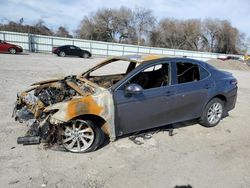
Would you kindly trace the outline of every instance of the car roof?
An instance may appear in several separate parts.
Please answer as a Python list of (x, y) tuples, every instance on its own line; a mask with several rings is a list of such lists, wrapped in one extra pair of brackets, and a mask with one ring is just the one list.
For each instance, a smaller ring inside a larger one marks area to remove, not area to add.
[(114, 57), (112, 58), (118, 59), (130, 61), (135, 61), (139, 63), (142, 62), (153, 60), (163, 58), (164, 56), (152, 54), (148, 54), (150, 55), (127, 55)]
[(205, 65), (208, 63), (194, 59), (183, 57), (172, 57), (161, 55), (150, 54), (148, 55), (132, 55), (116, 56), (106, 59), (105, 62), (108, 60), (108, 61), (115, 60), (120, 60), (129, 61), (137, 63), (149, 63), (155, 60), (167, 60), (184, 61), (191, 61), (196, 63), (198, 64)]

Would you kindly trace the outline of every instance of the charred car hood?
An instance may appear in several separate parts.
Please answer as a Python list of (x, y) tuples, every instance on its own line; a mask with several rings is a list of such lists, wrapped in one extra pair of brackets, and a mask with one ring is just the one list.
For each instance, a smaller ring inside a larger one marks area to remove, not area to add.
[[(36, 136), (38, 135), (42, 138), (48, 138), (49, 132), (51, 135), (56, 128), (78, 117), (81, 117), (85, 115), (97, 116), (103, 119), (109, 124), (113, 125), (114, 121), (113, 117), (114, 113), (112, 95), (109, 90), (101, 87), (84, 78), (74, 76), (71, 76), (60, 79), (46, 80), (32, 84), (33, 87), (17, 95), (17, 99), (13, 113), (13, 115), (17, 121), (26, 123), (30, 128), (26, 135), (31, 136)], [(114, 130), (106, 127), (108, 135), (111, 130), (114, 135)]]
[[(66, 104), (70, 104), (72, 106), (77, 103), (80, 102), (75, 108), (78, 109), (85, 110), (89, 108), (89, 104), (93, 101), (94, 96), (98, 95), (103, 89), (98, 87), (93, 84), (90, 84), (88, 80), (84, 79), (79, 79), (75, 76), (70, 76), (64, 78), (48, 80), (43, 81), (32, 84), (33, 87), (25, 91), (20, 93), (17, 95), (16, 110), (17, 111), (25, 108), (29, 113), (33, 114), (35, 119), (40, 119), (43, 112), (47, 113), (51, 110), (58, 110), (65, 107)], [(18, 114), (17, 118), (22, 119), (24, 118)], [(74, 112), (70, 111), (66, 113), (72, 114)], [(100, 109), (96, 112), (99, 113)]]

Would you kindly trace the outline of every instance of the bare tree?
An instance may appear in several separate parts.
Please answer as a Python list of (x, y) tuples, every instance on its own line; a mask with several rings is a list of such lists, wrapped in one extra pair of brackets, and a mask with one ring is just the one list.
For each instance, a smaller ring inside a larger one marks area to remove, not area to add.
[(164, 19), (160, 21), (158, 26), (151, 34), (151, 40), (154, 39), (154, 46), (179, 49), (185, 44), (185, 36), (182, 24), (182, 22), (178, 20), (172, 19)]
[[(157, 22), (151, 10), (143, 8), (138, 8), (133, 10), (126, 7), (119, 7), (121, 8), (106, 9), (101, 9), (83, 18), (76, 32), (76, 37), (85, 39), (133, 44), (142, 45), (148, 45), (166, 48), (216, 52), (223, 53), (243, 53), (243, 52), (248, 44), (244, 41), (246, 38), (237, 28), (233, 27), (229, 21), (225, 20), (207, 19), (203, 21), (195, 19), (182, 20), (165, 18)], [(23, 18), (16, 22), (3, 18), (9, 22), (1, 25), (0, 23), (0, 30), (23, 32), (46, 35), (54, 35), (64, 37), (71, 37), (67, 29), (63, 27), (59, 27), (55, 34), (46, 25), (43, 20), (38, 20), (35, 25), (23, 25)]]
[(53, 31), (52, 31), (46, 26), (44, 21), (41, 19), (40, 18), (34, 26), (34, 28), (38, 34), (47, 35), (52, 35), (54, 34)]
[(71, 36), (68, 31), (65, 27), (61, 26), (60, 26), (57, 31), (56, 30), (55, 36), (62, 37), (67, 37), (72, 38), (72, 34)]
[(46, 26), (42, 20), (38, 20), (38, 22), (34, 25), (23, 25), (23, 19), (21, 18), (18, 23), (17, 23), (13, 21), (9, 21), (9, 23), (0, 25), (0, 30), (8, 31), (19, 32), (31, 33), (35, 34), (48, 35), (53, 35), (53, 31), (52, 31)]
[(237, 53), (237, 46), (236, 48), (238, 37), (239, 37), (239, 33), (237, 29), (232, 27), (230, 22), (229, 22), (225, 20), (223, 21), (221, 21), (219, 33), (217, 37), (218, 42), (217, 43), (216, 48), (216, 52), (223, 53)]
[(116, 42), (134, 43), (136, 34), (134, 26), (134, 17), (133, 12), (129, 9), (125, 7), (121, 7), (120, 9), (102, 9), (91, 15), (87, 16), (85, 16), (83, 20), (82, 20), (78, 30), (76, 32), (77, 36), (80, 38), (105, 41)]
[(203, 23), (203, 49), (207, 51), (214, 52), (216, 51), (215, 46), (217, 42), (217, 36), (219, 35), (220, 29), (220, 24), (219, 20), (206, 19)]
[(78, 37), (88, 39), (92, 39), (97, 40), (114, 42), (115, 40), (115, 35), (118, 29), (117, 27), (118, 27), (114, 21), (114, 11), (110, 9), (100, 9), (93, 15), (88, 16), (90, 17), (85, 16), (80, 25), (79, 28), (76, 33)]
[(142, 41), (146, 41), (144, 40), (146, 39), (148, 34), (152, 31), (154, 27), (156, 22), (156, 18), (153, 15), (151, 10), (143, 8), (138, 8), (134, 10), (134, 28), (136, 29), (137, 37), (137, 44), (140, 45)]
[(199, 46), (202, 39), (201, 38), (202, 33), (201, 30), (201, 22), (199, 20), (193, 19), (189, 19), (191, 20), (182, 21), (182, 23), (181, 24), (184, 36), (182, 37), (185, 39), (185, 43), (182, 47), (183, 49), (190, 50), (199, 50)]

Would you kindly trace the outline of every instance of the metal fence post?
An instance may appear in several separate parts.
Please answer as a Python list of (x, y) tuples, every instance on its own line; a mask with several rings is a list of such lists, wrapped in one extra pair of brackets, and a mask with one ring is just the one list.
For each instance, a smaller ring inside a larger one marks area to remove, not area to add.
[(107, 55), (106, 53), (107, 57), (109, 53), (108, 54), (109, 48), (109, 44), (107, 44)]
[(29, 32), (28, 35), (28, 48), (29, 52), (32, 52), (31, 45), (31, 36)]
[(51, 50), (52, 48), (51, 52), (53, 52), (54, 40), (53, 36), (52, 38), (51, 36)]
[(90, 41), (90, 53), (93, 54), (92, 51), (92, 41)]

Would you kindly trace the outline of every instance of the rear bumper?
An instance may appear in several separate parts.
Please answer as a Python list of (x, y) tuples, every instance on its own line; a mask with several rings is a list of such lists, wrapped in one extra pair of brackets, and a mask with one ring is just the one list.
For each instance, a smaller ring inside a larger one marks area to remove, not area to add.
[(237, 88), (238, 90), (237, 86), (235, 89), (231, 91), (229, 96), (227, 97), (227, 101), (225, 107), (225, 109), (227, 112), (235, 108), (236, 103), (237, 99)]

